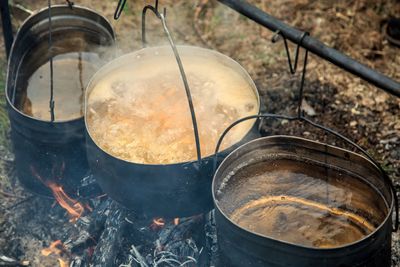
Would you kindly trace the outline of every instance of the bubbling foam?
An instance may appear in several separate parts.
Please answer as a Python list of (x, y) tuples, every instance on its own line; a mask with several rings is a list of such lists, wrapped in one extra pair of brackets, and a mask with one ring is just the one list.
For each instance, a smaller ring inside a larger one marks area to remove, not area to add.
[[(87, 107), (87, 125), (92, 138), (101, 148), (114, 156), (131, 162), (147, 164), (166, 164), (183, 162), (195, 160), (197, 156), (191, 117), (187, 99), (182, 80), (174, 57), (170, 55), (160, 55), (156, 53), (148, 58), (134, 57), (132, 61), (113, 70), (96, 82), (88, 96)], [(191, 92), (199, 130), (202, 156), (207, 156), (214, 153), (217, 140), (225, 129), (233, 122), (243, 117), (257, 114), (259, 109), (258, 101), (255, 90), (245, 76), (223, 63), (213, 54), (207, 57), (203, 55), (187, 55), (183, 52), (181, 55)], [(235, 127), (222, 144), (222, 149), (229, 147), (242, 139), (250, 129), (254, 121), (248, 121)]]

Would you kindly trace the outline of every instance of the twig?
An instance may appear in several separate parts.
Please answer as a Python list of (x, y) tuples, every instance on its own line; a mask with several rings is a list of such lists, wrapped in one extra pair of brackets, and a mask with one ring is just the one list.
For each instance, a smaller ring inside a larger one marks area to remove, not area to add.
[(10, 210), (15, 208), (20, 205), (33, 199), (37, 196), (34, 195), (32, 195), (28, 197), (10, 206), (5, 208), (5, 210)]
[(1, 190), (0, 189), (0, 194), (7, 197), (16, 198), (22, 199), (23, 197), (15, 195), (11, 193), (5, 192)]
[(2, 255), (0, 257), (0, 266), (14, 267), (29, 266), (30, 264), (30, 262), (25, 260), (21, 261), (19, 261), (15, 259)]
[(131, 247), (131, 253), (133, 254), (135, 261), (139, 264), (140, 264), (141, 267), (149, 267), (146, 262), (142, 255), (140, 253), (133, 244)]

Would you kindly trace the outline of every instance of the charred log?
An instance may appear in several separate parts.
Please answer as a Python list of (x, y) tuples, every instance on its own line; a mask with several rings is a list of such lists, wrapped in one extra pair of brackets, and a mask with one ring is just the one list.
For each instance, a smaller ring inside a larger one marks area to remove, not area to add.
[(116, 203), (112, 202), (110, 206), (109, 212), (106, 220), (104, 230), (101, 235), (98, 243), (94, 251), (92, 259), (90, 266), (96, 267), (97, 266), (116, 266), (116, 262), (117, 256), (120, 250), (123, 241), (122, 237), (126, 229), (128, 223), (125, 219), (126, 215), (126, 210), (122, 208)]

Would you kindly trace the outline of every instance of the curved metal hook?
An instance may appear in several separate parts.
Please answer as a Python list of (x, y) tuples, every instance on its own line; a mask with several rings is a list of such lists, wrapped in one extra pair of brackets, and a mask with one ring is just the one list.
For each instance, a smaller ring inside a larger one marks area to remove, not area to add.
[[(271, 40), (274, 43), (278, 41), (280, 36), (283, 39), (287, 57), (289, 68), (291, 74), (295, 74), (297, 70), (298, 63), (299, 57), (299, 51), (303, 41), (305, 37), (309, 35), (309, 33), (307, 32), (303, 32), (300, 37), (296, 49), (294, 61), (294, 65), (292, 65), (291, 57), (290, 52), (288, 45), (287, 38), (278, 30), (273, 36)], [(305, 49), (305, 53), (304, 57), (303, 68), (301, 79), (299, 87), (299, 98), (297, 110), (297, 114), (298, 118), (302, 117), (302, 108), (301, 110), (303, 99), (303, 91), (305, 80), (307, 63), (308, 61), (308, 49)]]
[(294, 65), (292, 65), (292, 61), (290, 53), (290, 50), (288, 46), (287, 38), (283, 35), (281, 31), (277, 30), (271, 39), (272, 43), (277, 43), (275, 42), (279, 41), (280, 37), (283, 39), (289, 67), (291, 74), (295, 74), (297, 70), (298, 61), (300, 48), (305, 37), (309, 35), (309, 33), (305, 31), (300, 37), (298, 45), (296, 46), (294, 62)]
[(195, 142), (196, 146), (197, 160), (200, 167), (201, 163), (201, 153), (200, 140), (198, 126), (196, 117), (194, 109), (194, 106), (186, 74), (184, 70), (182, 62), (177, 49), (174, 41), (170, 33), (165, 19), (166, 15), (166, 10), (164, 7), (162, 15), (158, 10), (158, 0), (155, 0), (155, 6), (149, 5), (145, 6), (142, 12), (142, 41), (143, 47), (147, 47), (146, 34), (146, 28), (145, 23), (147, 10), (150, 10), (161, 20), (164, 32), (166, 36), (173, 51), (176, 61), (178, 65), (184, 87), (186, 94), (190, 111), (193, 127)]
[(143, 47), (147, 47), (146, 32), (146, 18), (147, 10), (149, 10), (153, 12), (156, 16), (159, 19), (163, 21), (164, 19), (165, 21), (166, 13), (166, 8), (163, 9), (163, 17), (162, 19), (161, 14), (158, 10), (158, 0), (156, 0), (154, 6), (148, 5), (143, 8), (142, 15), (142, 45)]

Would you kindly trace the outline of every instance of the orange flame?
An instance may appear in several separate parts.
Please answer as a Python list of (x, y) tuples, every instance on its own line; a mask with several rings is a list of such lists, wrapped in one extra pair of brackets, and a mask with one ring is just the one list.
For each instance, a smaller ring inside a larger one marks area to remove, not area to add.
[(62, 260), (64, 259), (58, 258), (59, 263), (60, 267), (69, 267), (69, 262), (67, 261)]
[(85, 210), (84, 206), (80, 203), (77, 200), (73, 199), (67, 195), (61, 186), (50, 180), (46, 180), (44, 179), (38, 174), (33, 166), (31, 166), (30, 165), (32, 174), (39, 180), (51, 189), (54, 197), (60, 205), (62, 207), (69, 213), (70, 217), (71, 217), (70, 222), (76, 222), (81, 216)]
[[(66, 249), (63, 244), (60, 240), (55, 240), (57, 241), (52, 242), (48, 248), (46, 248), (42, 249), (41, 254), (46, 257), (52, 254), (59, 255), (60, 255), (65, 252), (66, 252)], [(69, 267), (69, 262), (64, 260), (60, 258), (58, 258), (59, 266), (62, 267)]]
[(165, 225), (165, 220), (162, 218), (155, 218), (154, 220), (153, 218), (152, 224), (151, 222), (150, 228), (154, 230), (158, 230), (164, 227)]
[(63, 252), (64, 248), (62, 242), (59, 240), (55, 240), (57, 241), (52, 242), (48, 248), (44, 248), (41, 252), (42, 255), (44, 256), (48, 256), (52, 254), (60, 255)]
[(48, 182), (47, 185), (52, 191), (53, 194), (55, 198), (60, 205), (62, 207), (68, 212), (71, 218), (70, 220), (71, 222), (75, 222), (80, 218), (84, 211), (85, 210), (83, 205), (76, 200), (73, 199), (66, 194), (61, 186), (58, 185), (53, 182)]
[(163, 227), (165, 224), (165, 222), (163, 218), (156, 218), (154, 219), (153, 220), (153, 224), (155, 224), (157, 226)]
[(178, 225), (180, 223), (180, 219), (179, 218), (175, 218), (174, 221), (174, 225)]

